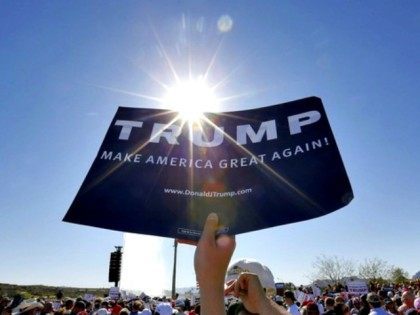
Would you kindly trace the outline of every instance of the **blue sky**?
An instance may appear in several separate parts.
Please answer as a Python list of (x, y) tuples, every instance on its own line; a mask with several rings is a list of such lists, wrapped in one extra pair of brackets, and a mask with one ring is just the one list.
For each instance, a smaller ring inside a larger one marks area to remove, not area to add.
[[(188, 74), (188, 55), (195, 75), (203, 74), (217, 51), (209, 76), (211, 83), (228, 79), (217, 92), (220, 96), (243, 95), (225, 103), (222, 110), (238, 110), (270, 105), (314, 95), (322, 98), (356, 197), (349, 206), (322, 218), (240, 235), (234, 258), (253, 257), (269, 266), (278, 280), (307, 283), (315, 257), (322, 254), (339, 256), (357, 261), (378, 257), (407, 270), (411, 275), (420, 270), (419, 193), (419, 93), (420, 3), (413, 1), (398, 2), (388, 1), (353, 2), (331, 1), (201, 1), (1, 1), (0, 6), (0, 175), (0, 249), (0, 282), (86, 286), (107, 286), (108, 256), (114, 245), (123, 244), (123, 233), (60, 222), (89, 169), (117, 107), (157, 107), (156, 102), (121, 91), (161, 97), (164, 90), (155, 80), (171, 84), (173, 78), (164, 57), (162, 46), (181, 77)], [(159, 270), (162, 286), (170, 287), (172, 255), (172, 240), (160, 238), (138, 238), (143, 254), (131, 260), (130, 268), (152, 270), (154, 264), (141, 267), (147, 262), (160, 260)], [(193, 248), (184, 245), (179, 248), (178, 286), (195, 285), (192, 265)], [(234, 24), (228, 32), (220, 32), (217, 21), (227, 14)]]

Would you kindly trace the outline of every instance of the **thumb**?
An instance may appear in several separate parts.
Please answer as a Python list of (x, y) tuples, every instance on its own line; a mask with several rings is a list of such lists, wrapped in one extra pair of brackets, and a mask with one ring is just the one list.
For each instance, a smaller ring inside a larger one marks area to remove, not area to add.
[(215, 213), (210, 213), (207, 218), (204, 227), (202, 234), (201, 239), (212, 244), (215, 244), (216, 237), (215, 239), (217, 229), (218, 227), (218, 220), (219, 222), (218, 215)]

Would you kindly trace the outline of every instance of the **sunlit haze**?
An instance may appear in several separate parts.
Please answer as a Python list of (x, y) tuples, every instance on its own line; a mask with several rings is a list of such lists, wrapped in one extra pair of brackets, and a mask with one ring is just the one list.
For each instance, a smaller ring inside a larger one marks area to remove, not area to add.
[(170, 283), (171, 275), (167, 273), (163, 251), (163, 239), (150, 236), (124, 233), (124, 251), (122, 263), (121, 284), (121, 289), (136, 290), (150, 294), (157, 295), (161, 295), (164, 288), (170, 288)]

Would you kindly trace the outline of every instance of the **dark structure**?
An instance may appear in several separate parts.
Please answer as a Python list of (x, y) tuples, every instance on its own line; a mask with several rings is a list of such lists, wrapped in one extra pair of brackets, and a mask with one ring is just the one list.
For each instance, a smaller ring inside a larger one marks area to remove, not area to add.
[(113, 282), (115, 283), (115, 287), (118, 287), (118, 284), (120, 280), (121, 270), (122, 250), (121, 252), (122, 246), (115, 246), (116, 250), (116, 251), (112, 252), (110, 256), (109, 275), (108, 280), (109, 282)]

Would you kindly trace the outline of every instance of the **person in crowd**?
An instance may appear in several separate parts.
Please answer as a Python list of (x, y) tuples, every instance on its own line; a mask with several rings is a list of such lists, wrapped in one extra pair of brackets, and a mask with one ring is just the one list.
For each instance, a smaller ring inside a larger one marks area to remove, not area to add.
[(141, 311), (141, 308), (143, 304), (143, 302), (139, 300), (137, 300), (132, 303), (132, 309), (130, 313), (130, 315), (140, 315)]
[(111, 313), (111, 315), (119, 315), (120, 312), (123, 308), (120, 304), (113, 300), (111, 300), (109, 304), (110, 304), (110, 308), (109, 310)]
[(398, 311), (394, 302), (392, 299), (385, 299), (384, 304), (385, 302), (385, 308), (388, 313), (394, 315), (398, 315)]
[(414, 301), (414, 307), (420, 314), (420, 291), (419, 289), (417, 293), (417, 297)]
[(74, 306), (71, 312), (71, 315), (88, 315), (88, 313), (86, 311), (86, 307), (85, 303), (81, 300), (77, 300), (74, 304)]
[(40, 314), (43, 315), (53, 315), (54, 313), (53, 307), (53, 303), (50, 301), (48, 301), (44, 303), (44, 307)]
[(316, 303), (311, 301), (305, 305), (302, 307), (301, 307), (300, 311), (301, 315), (320, 315), (320, 312), (318, 307)]
[(389, 315), (382, 306), (382, 304), (379, 295), (373, 292), (372, 292), (367, 295), (367, 301), (369, 304), (371, 310), (369, 314), (370, 315)]
[(377, 291), (377, 295), (378, 295), (381, 301), (381, 305), (384, 306), (385, 304), (385, 298), (386, 300), (388, 296), (386, 291), (382, 289)]
[(334, 299), (334, 303), (337, 304), (341, 304), (345, 303), (344, 298), (340, 295), (336, 295), (336, 297)]
[(172, 305), (171, 304), (167, 299), (165, 296), (161, 298), (163, 299), (159, 299), (156, 308), (156, 313), (159, 313), (159, 315), (172, 315), (173, 311)]
[(86, 307), (85, 311), (86, 311), (88, 315), (90, 315), (92, 313), (93, 309), (93, 303), (89, 301), (85, 301)]
[(198, 304), (194, 306), (191, 306), (190, 311), (189, 310), (188, 315), (200, 315), (201, 307), (201, 306), (202, 305)]
[(98, 315), (110, 315), (110, 313), (107, 309), (107, 308), (102, 307), (95, 313)]
[(393, 299), (393, 300), (395, 303), (397, 307), (397, 308), (401, 306), (402, 304), (401, 298), (399, 294), (396, 294)]
[(361, 303), (359, 298), (357, 297), (355, 297), (351, 299), (352, 303), (352, 308), (350, 310), (350, 314), (353, 315), (359, 315), (359, 312), (361, 307)]
[(101, 306), (102, 299), (98, 298), (97, 298), (93, 300), (92, 306), (89, 312), (88, 311), (89, 315), (96, 315), (97, 312), (100, 308), (100, 304)]
[(142, 302), (139, 309), (140, 311), (140, 315), (152, 315), (152, 311), (147, 307), (146, 307), (145, 303)]
[(299, 309), (296, 303), (296, 299), (293, 292), (289, 290), (286, 290), (284, 293), (284, 302), (287, 307), (287, 311), (291, 314), (294, 315), (298, 315), (300, 314)]
[(361, 297), (361, 307), (359, 311), (359, 315), (368, 315), (370, 312), (370, 307), (368, 302), (367, 301), (367, 294), (363, 294)]
[(335, 302), (333, 298), (331, 297), (327, 297), (324, 302), (325, 304), (325, 312), (322, 314), (327, 315), (335, 315), (334, 308)]
[(62, 314), (65, 315), (70, 315), (72, 312), (72, 310), (74, 306), (74, 301), (71, 299), (67, 298), (65, 301), (64, 305), (64, 309), (62, 310)]
[(414, 309), (414, 301), (415, 297), (413, 293), (410, 291), (408, 290), (404, 292), (403, 293), (401, 297), (402, 305), (398, 307), (398, 314), (401, 315), (405, 315), (405, 312), (409, 310), (410, 309)]
[(4, 314), (3, 313), (7, 308), (7, 307), (11, 302), (11, 300), (7, 297), (1, 297), (0, 302), (0, 315)]
[(224, 290), (225, 275), (232, 255), (235, 248), (235, 238), (227, 235), (216, 235), (219, 225), (219, 220), (217, 214), (212, 213), (207, 217), (201, 237), (197, 245), (194, 257), (194, 266), (198, 283), (200, 287), (200, 291), (201, 315), (225, 315), (224, 294), (232, 293), (242, 301), (245, 308), (238, 314), (247, 314), (251, 313), (265, 315), (287, 315), (288, 313), (274, 302), (274, 301), (267, 297), (259, 280), (257, 275), (245, 272), (240, 274), (241, 275)]
[(350, 310), (348, 306), (344, 303), (335, 303), (334, 306), (334, 311), (335, 315), (350, 315)]
[(42, 303), (38, 302), (31, 302), (20, 310), (19, 315), (34, 315), (39, 313), (43, 310), (44, 306)]
[(120, 311), (119, 315), (130, 315), (130, 311), (126, 308), (122, 308)]
[(319, 313), (322, 314), (323, 314), (325, 310), (324, 307), (324, 303), (321, 297), (322, 296), (318, 296), (315, 300), (315, 302), (318, 307)]
[[(238, 278), (241, 273), (245, 271), (251, 273), (256, 274), (262, 286), (264, 291), (268, 297), (273, 297), (276, 292), (274, 277), (269, 268), (257, 261), (249, 259), (241, 259), (231, 264), (227, 270), (225, 281), (225, 286), (228, 286), (232, 283)], [(244, 308), (243, 304), (240, 300), (230, 304), (228, 308), (228, 313), (236, 313), (236, 311), (231, 309), (240, 308), (238, 309)]]
[(189, 311), (191, 307), (191, 300), (187, 298), (185, 298), (184, 303), (184, 307), (186, 311)]

